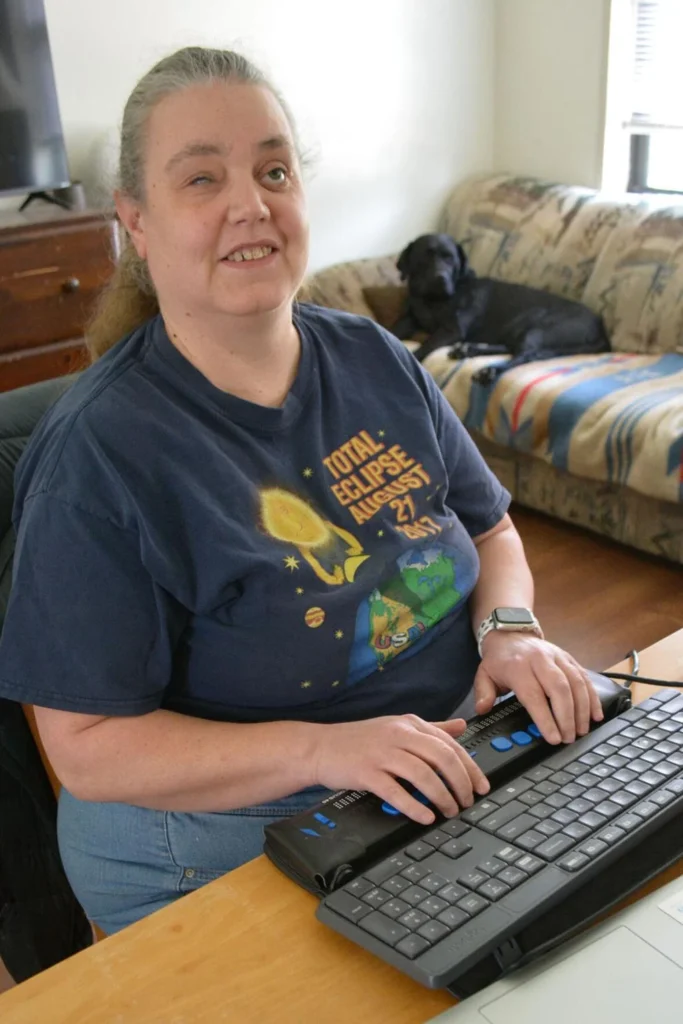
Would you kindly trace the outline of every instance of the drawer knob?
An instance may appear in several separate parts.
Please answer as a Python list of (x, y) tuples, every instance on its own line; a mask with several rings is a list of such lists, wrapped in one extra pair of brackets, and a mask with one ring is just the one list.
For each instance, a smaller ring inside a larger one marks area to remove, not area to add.
[(62, 291), (67, 294), (77, 292), (80, 288), (80, 280), (75, 277), (70, 277), (63, 282), (62, 287)]

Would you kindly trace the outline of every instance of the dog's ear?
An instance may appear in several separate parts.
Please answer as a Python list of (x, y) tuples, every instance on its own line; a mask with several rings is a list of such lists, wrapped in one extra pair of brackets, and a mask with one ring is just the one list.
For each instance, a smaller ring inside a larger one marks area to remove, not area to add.
[(467, 256), (462, 246), (456, 242), (455, 247), (458, 256), (459, 268), (454, 271), (454, 281), (466, 280), (476, 277), (474, 270), (470, 266)]
[(409, 272), (411, 250), (413, 249), (414, 242), (410, 242), (403, 250), (400, 254), (397, 260), (397, 269), (399, 270), (402, 280), (405, 280)]

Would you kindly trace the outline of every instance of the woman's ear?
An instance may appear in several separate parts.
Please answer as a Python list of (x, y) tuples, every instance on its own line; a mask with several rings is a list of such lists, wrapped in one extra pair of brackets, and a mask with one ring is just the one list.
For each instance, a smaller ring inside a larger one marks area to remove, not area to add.
[(410, 255), (414, 243), (410, 242), (400, 254), (397, 261), (397, 269), (399, 270), (402, 280), (405, 280), (409, 273)]
[(120, 190), (116, 190), (114, 194), (114, 202), (119, 219), (125, 228), (138, 255), (142, 259), (146, 259), (147, 249), (141, 204)]

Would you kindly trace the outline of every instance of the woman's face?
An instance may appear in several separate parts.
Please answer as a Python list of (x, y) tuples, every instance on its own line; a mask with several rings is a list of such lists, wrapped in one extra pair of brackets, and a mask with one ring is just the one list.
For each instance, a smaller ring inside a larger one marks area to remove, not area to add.
[(305, 275), (308, 251), (308, 228), (299, 166), (288, 121), (274, 96), (264, 87), (221, 82), (191, 87), (160, 100), (149, 118), (145, 151), (144, 198), (142, 204), (119, 194), (116, 208), (140, 256), (146, 259), (164, 313), (202, 318), (216, 314), (239, 316), (270, 312), (290, 302)]

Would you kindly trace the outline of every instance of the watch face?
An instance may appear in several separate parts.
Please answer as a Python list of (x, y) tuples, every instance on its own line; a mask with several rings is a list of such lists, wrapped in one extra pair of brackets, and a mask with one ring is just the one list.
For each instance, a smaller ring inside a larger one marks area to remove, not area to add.
[(531, 612), (524, 608), (500, 607), (494, 610), (494, 616), (501, 624), (508, 625), (515, 624), (534, 625), (534, 618)]

